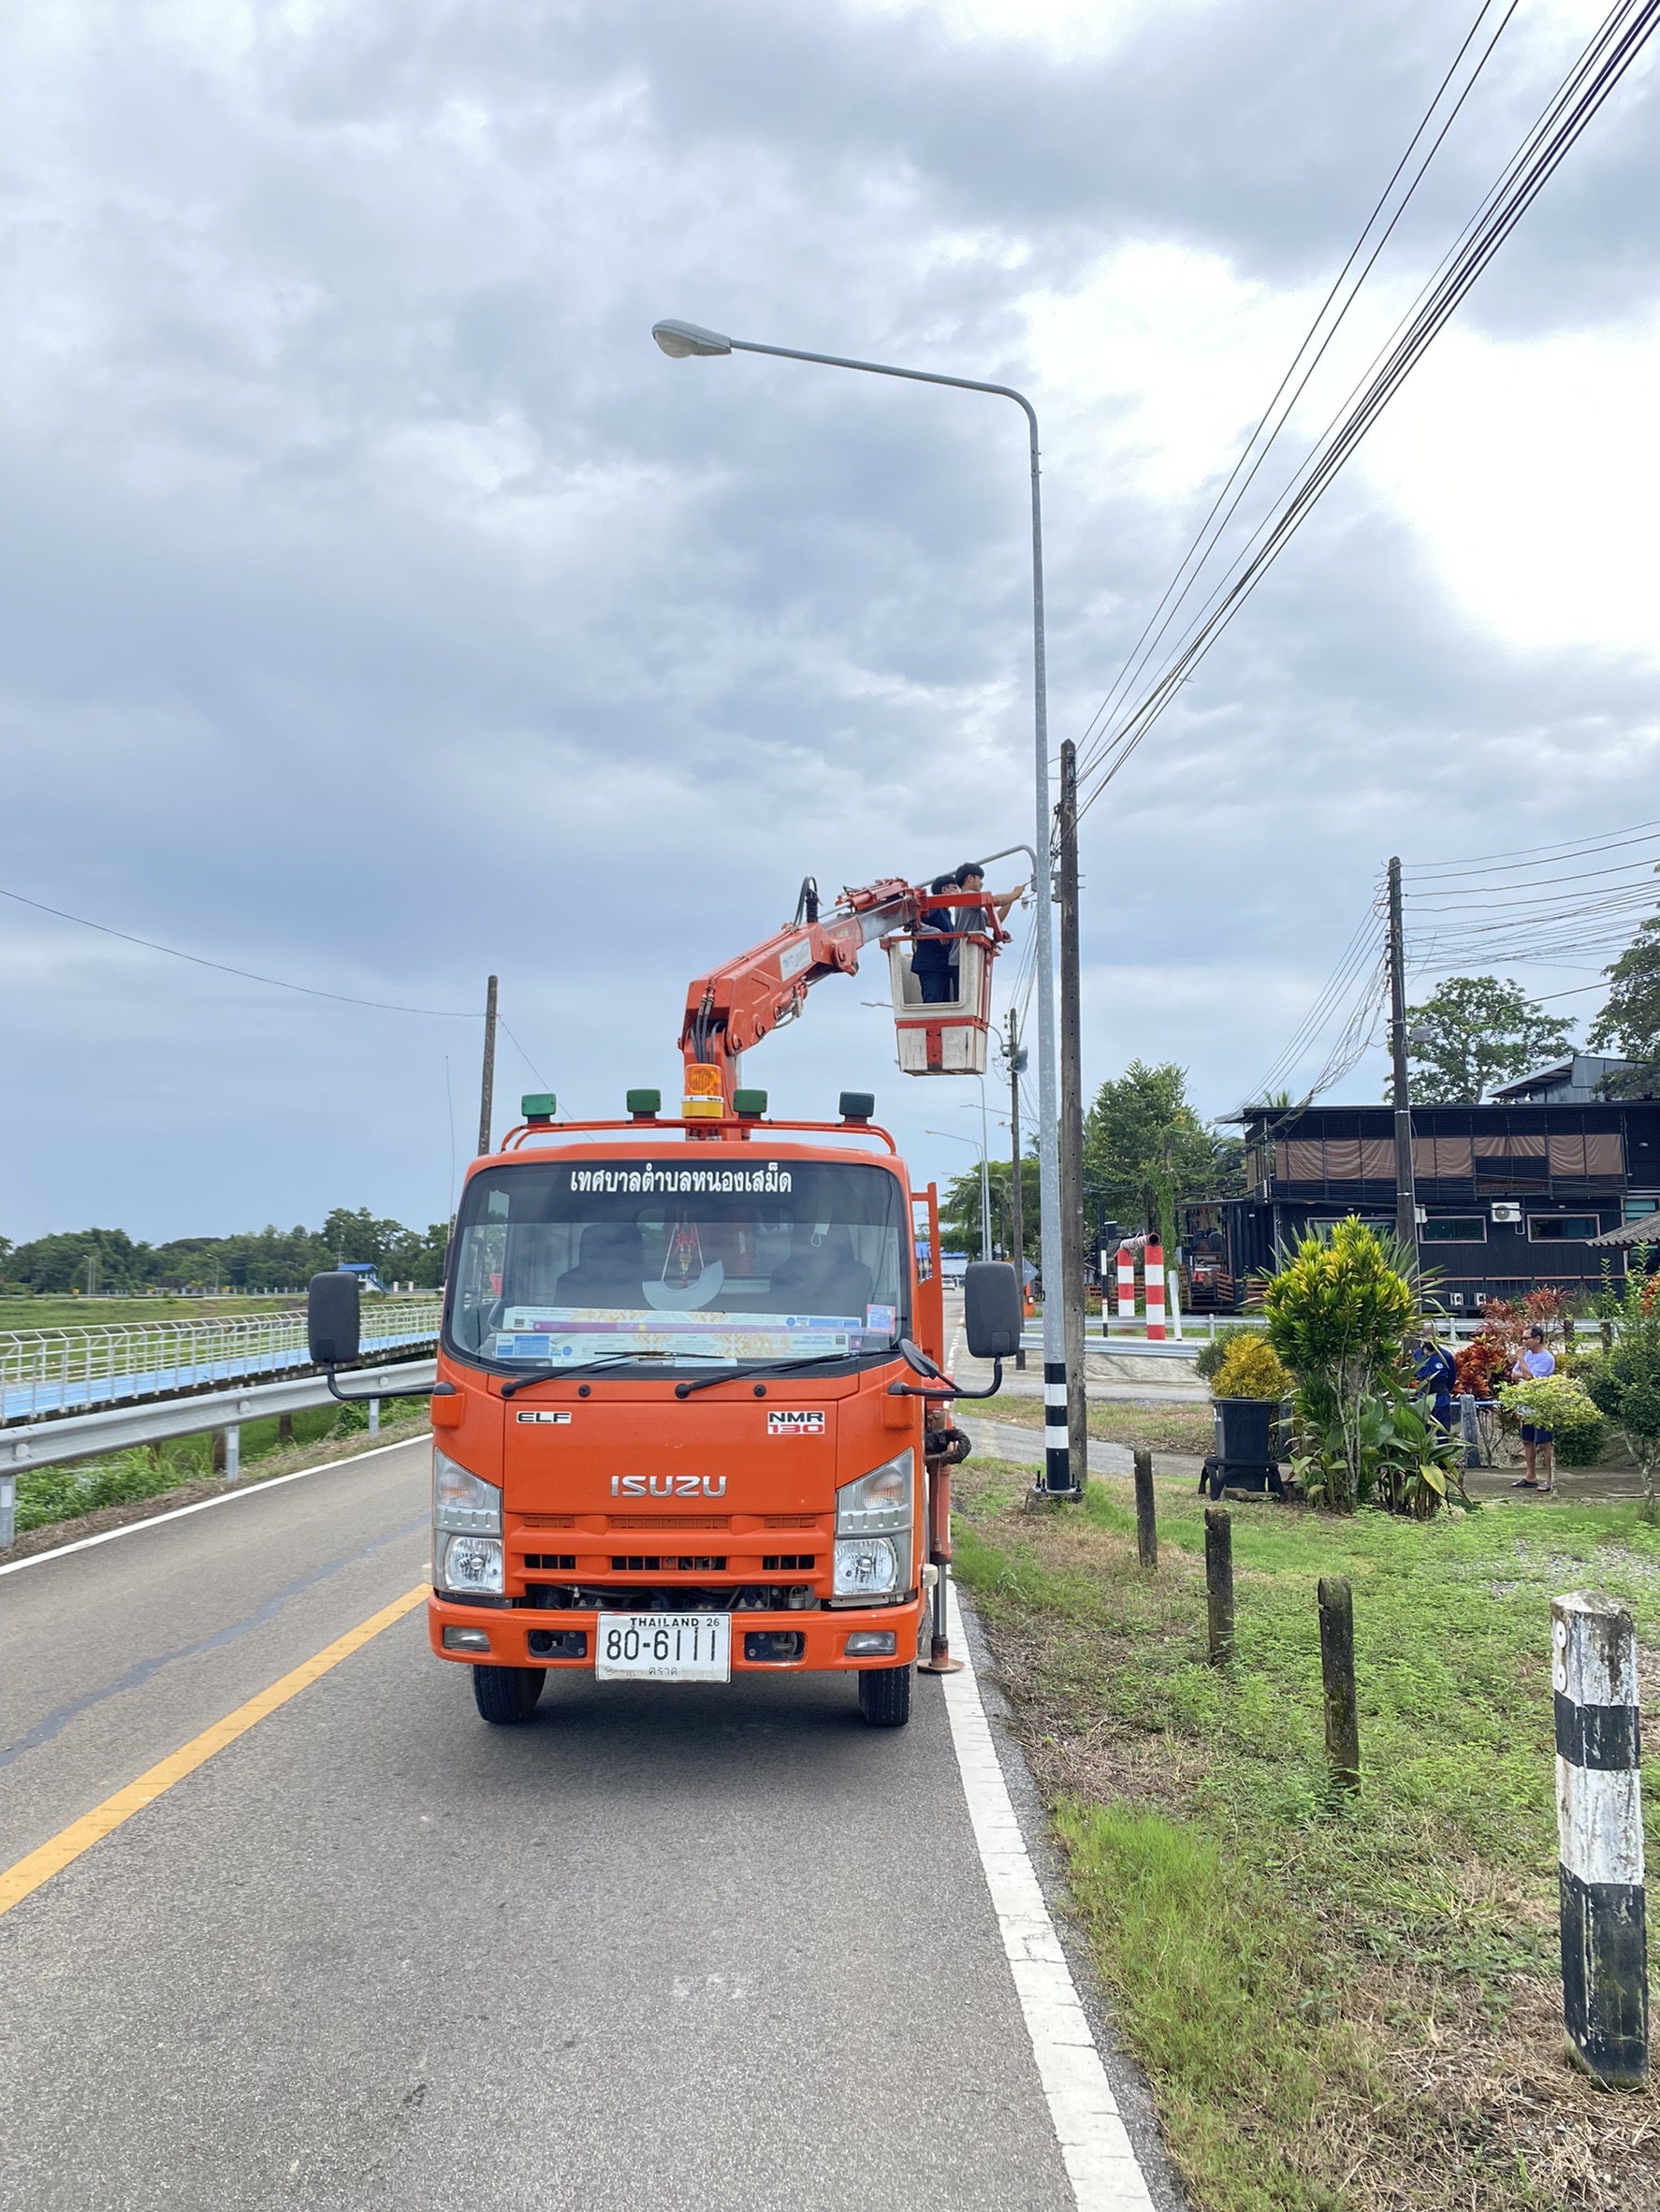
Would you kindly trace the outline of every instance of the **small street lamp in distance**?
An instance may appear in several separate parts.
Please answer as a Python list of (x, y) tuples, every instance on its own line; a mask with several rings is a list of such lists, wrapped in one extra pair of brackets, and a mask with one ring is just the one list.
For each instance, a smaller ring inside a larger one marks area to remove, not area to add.
[(1043, 1302), (1045, 1462), (1041, 1488), (1056, 1496), (1080, 1496), (1083, 1470), (1071, 1470), (1067, 1426), (1068, 1375), (1066, 1358), (1058, 1148), (1059, 1114), (1050, 856), (1052, 850), (1039, 432), (1035, 411), (1026, 396), (1012, 386), (858, 359), (743, 341), (681, 319), (666, 318), (654, 323), (651, 335), (662, 351), (671, 358), (723, 357), (739, 351), (1002, 397), (1022, 408), (1028, 429), (1032, 552), (1035, 823), (1034, 851), (1042, 857), (1033, 887), (1036, 912), (1039, 1088), (1040, 1228)]

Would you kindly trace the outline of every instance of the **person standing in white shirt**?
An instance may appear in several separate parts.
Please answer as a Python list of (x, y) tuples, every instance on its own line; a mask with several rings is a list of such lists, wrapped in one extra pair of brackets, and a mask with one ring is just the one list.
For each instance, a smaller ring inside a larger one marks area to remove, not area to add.
[[(1520, 1426), (1525, 1463), (1525, 1476), (1512, 1486), (1521, 1489), (1535, 1489), (1548, 1494), (1553, 1490), (1553, 1431), (1523, 1419)], [(1527, 1344), (1512, 1369), (1514, 1380), (1542, 1379), (1554, 1374), (1556, 1364), (1553, 1354), (1545, 1347), (1543, 1329), (1536, 1326), (1529, 1331)], [(1536, 1455), (1542, 1452), (1542, 1481), (1536, 1466)]]

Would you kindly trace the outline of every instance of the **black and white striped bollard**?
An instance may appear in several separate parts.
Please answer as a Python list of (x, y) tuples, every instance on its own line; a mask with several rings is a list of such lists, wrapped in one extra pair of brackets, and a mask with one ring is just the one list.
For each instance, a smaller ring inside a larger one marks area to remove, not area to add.
[(1068, 1373), (1065, 1361), (1044, 1361), (1045, 1453), (1044, 1489), (1055, 1495), (1070, 1495), (1075, 1481), (1070, 1469), (1068, 1414)]
[(1554, 1599), (1551, 1609), (1564, 2016), (1569, 2059), (1602, 2087), (1639, 2088), (1648, 2079), (1647, 1973), (1637, 1642), (1631, 1617), (1615, 1600), (1596, 1593), (1576, 1593)]

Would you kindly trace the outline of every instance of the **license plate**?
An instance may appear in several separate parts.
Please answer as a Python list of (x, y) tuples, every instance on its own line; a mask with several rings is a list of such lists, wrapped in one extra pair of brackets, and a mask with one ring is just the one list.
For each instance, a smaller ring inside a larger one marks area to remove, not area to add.
[(724, 1612), (648, 1613), (602, 1612), (598, 1618), (594, 1673), (599, 1680), (648, 1680), (728, 1682), (731, 1678), (731, 1617)]

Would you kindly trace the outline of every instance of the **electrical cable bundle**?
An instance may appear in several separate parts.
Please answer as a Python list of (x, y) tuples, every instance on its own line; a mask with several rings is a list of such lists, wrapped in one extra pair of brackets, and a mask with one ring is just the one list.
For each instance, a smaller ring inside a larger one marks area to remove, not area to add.
[[(1660, 822), (1620, 833), (1463, 862), (1432, 862), (1403, 866), (1403, 883), (1408, 916), (1408, 972), (1444, 972), (1456, 966), (1507, 963), (1585, 969), (1625, 951), (1640, 924), (1660, 906), (1655, 872), (1660, 866)], [(1609, 861), (1603, 857), (1616, 852), (1630, 857)]]
[(1141, 743), (1274, 562), (1660, 24), (1660, 0), (1617, 0), (1400, 325), (1285, 485), (1277, 500), (1181, 629), (1182, 609), (1198, 595), (1217, 544), (1483, 68), (1514, 12), (1514, 0), (1479, 51), (1474, 45), (1493, 0), (1485, 0), (1459, 52), (1297, 354), (1079, 749), (1079, 813), (1085, 811)]

